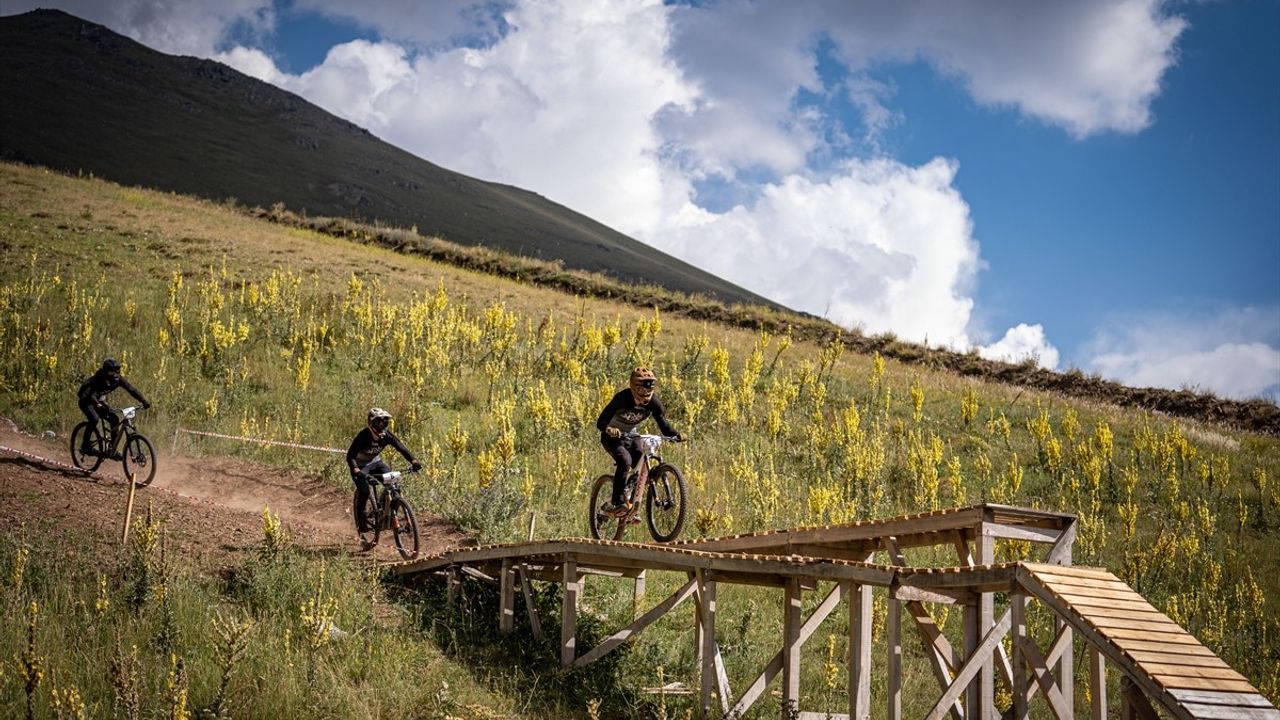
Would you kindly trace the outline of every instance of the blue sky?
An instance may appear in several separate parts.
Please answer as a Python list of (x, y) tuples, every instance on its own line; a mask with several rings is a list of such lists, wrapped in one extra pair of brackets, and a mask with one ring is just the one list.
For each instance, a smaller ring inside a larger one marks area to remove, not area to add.
[[(780, 302), (854, 327), (1015, 360), (1028, 356), (1053, 369), (1078, 368), (1137, 386), (1189, 387), (1233, 397), (1280, 397), (1280, 45), (1280, 1), (1163, 2), (1159, 1), (849, 3), (832, 0), (665, 4), (651, 0), (513, 2), (334, 0), (123, 0), (111, 4), (80, 0), (50, 3), (169, 52), (211, 57), (286, 88), (431, 161), (469, 174), (532, 189)], [(36, 4), (11, 0), (2, 12), (21, 12)]]

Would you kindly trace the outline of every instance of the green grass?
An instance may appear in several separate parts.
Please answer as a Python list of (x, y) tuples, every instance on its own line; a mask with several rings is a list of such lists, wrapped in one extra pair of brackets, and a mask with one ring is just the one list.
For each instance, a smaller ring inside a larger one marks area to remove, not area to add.
[[(398, 431), (428, 464), (428, 477), (406, 489), (419, 508), (441, 513), (488, 541), (521, 540), (532, 512), (540, 537), (584, 535), (587, 482), (610, 466), (591, 426), (600, 408), (636, 363), (654, 366), (674, 424), (693, 438), (667, 455), (687, 472), (695, 510), (685, 537), (880, 517), (990, 500), (1078, 513), (1077, 563), (1105, 566), (1121, 576), (1275, 699), (1280, 696), (1280, 624), (1271, 599), (1280, 596), (1280, 442), (1274, 437), (1129, 410), (1111, 404), (995, 383), (806, 340), (718, 325), (597, 298), (582, 297), (258, 220), (209, 203), (0, 165), (0, 384), (0, 411), (30, 430), (67, 431), (78, 418), (72, 390), (108, 351), (125, 360), (127, 375), (157, 404), (144, 429), (164, 438), (177, 426), (344, 447), (372, 404), (392, 409)], [(612, 685), (594, 679), (586, 695), (556, 680), (553, 651), (524, 648), (542, 661), (519, 671), (502, 662), (485, 612), (462, 620), (440, 616), (428, 587), (400, 600), (422, 617), (414, 642), (434, 638), (438, 648), (491, 684), (581, 718), (591, 697), (623, 716), (651, 717), (660, 710), (636, 689), (675, 679), (693, 681), (688, 609), (659, 624), (616, 663)], [(729, 588), (720, 602), (730, 680), (740, 688), (777, 648), (780, 598), (769, 591)], [(836, 665), (844, 652), (842, 619), (832, 619), (807, 647), (805, 705), (839, 707), (841, 669), (833, 686), (824, 675), (829, 634)], [(185, 448), (324, 472), (323, 458), (212, 441)], [(605, 628), (618, 628), (631, 611), (625, 583), (589, 582), (587, 603)], [(932, 682), (919, 657), (910, 656), (915, 691), (914, 703)], [(679, 578), (651, 578), (651, 599), (671, 591)], [(1000, 559), (1020, 558), (1027, 548), (1002, 542)], [(979, 406), (970, 422), (961, 414), (966, 395)], [(666, 710), (680, 715), (688, 701), (673, 697)], [(343, 488), (349, 481), (330, 467), (331, 481)], [(949, 556), (914, 558), (949, 565)]]

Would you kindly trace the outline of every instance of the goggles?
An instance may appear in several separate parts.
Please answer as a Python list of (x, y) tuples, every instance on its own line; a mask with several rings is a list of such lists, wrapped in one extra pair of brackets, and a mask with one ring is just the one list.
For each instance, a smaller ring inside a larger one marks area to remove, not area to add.
[(371, 421), (370, 425), (375, 428), (381, 430), (386, 428), (389, 424), (389, 418), (375, 418)]
[(655, 387), (656, 383), (656, 379), (640, 379), (642, 380), (637, 380), (635, 384), (640, 387), (651, 389)]

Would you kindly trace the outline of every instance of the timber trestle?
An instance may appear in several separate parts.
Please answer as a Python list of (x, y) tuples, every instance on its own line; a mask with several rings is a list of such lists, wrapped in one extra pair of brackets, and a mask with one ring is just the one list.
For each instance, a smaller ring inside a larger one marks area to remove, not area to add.
[[(1135, 720), (1157, 719), (1156, 707), (1173, 718), (1280, 720), (1280, 712), (1241, 676), (1107, 570), (1071, 566), (1077, 518), (1068, 514), (989, 504), (874, 521), (774, 531), (662, 545), (571, 539), (463, 548), (389, 566), (402, 577), (445, 575), (451, 600), (467, 578), (490, 583), (499, 589), (499, 630), (513, 631), (519, 597), (534, 636), (541, 637), (548, 619), (537, 616), (531, 583), (548, 580), (561, 586), (560, 650), (562, 668), (580, 667), (603, 657), (688, 600), (694, 603), (693, 639), (699, 671), (698, 718), (744, 718), (779, 676), (783, 717), (865, 719), (871, 715), (873, 589), (886, 594), (881, 657), (875, 665), (884, 678), (880, 715), (892, 720), (903, 718), (905, 627), (915, 626), (938, 690), (926, 719), (1028, 719), (1031, 703), (1043, 703), (1058, 720), (1074, 719), (1074, 639), (1080, 637), (1089, 669), (1089, 718), (1107, 718), (1107, 669), (1119, 673), (1119, 717)], [(750, 682), (731, 689), (717, 641), (717, 587), (721, 584), (768, 586), (781, 589), (783, 628), (780, 648)], [(800, 672), (804, 643), (841, 605), (848, 614), (847, 705), (837, 710), (801, 707)], [(635, 582), (636, 619), (592, 648), (577, 648), (577, 609), (587, 576), (627, 578)], [(672, 572), (685, 578), (675, 591), (647, 610), (639, 607), (649, 571)], [(997, 540), (1041, 545), (1040, 562), (995, 563)], [(956, 647), (941, 630), (929, 606), (953, 605), (962, 610), (962, 642)], [(917, 547), (956, 553), (954, 567), (911, 566), (906, 552)], [(1038, 602), (1052, 622), (1050, 643), (1042, 649), (1028, 628), (1029, 602)], [(1001, 714), (995, 704), (998, 680), (1009, 691), (1013, 704)], [(802, 601), (805, 592), (823, 595), (815, 609), (805, 618)], [(1004, 609), (996, 615), (997, 593)]]

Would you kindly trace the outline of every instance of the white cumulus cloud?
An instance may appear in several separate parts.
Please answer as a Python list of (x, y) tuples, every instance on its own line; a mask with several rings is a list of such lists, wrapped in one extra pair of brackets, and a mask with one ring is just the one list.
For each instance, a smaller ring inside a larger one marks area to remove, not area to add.
[(1108, 329), (1098, 333), (1088, 348), (1087, 368), (1128, 385), (1209, 391), (1225, 397), (1240, 399), (1263, 397), (1280, 400), (1280, 307), (1256, 308), (1224, 308), (1213, 312), (1190, 310), (1178, 314), (1164, 313), (1117, 318)]
[(1029, 325), (1021, 323), (1007, 331), (999, 341), (978, 348), (978, 352), (981, 357), (991, 360), (1014, 363), (1020, 363), (1031, 359), (1040, 367), (1050, 370), (1056, 370), (1059, 362), (1059, 352), (1047, 339), (1044, 329), (1040, 324)]

